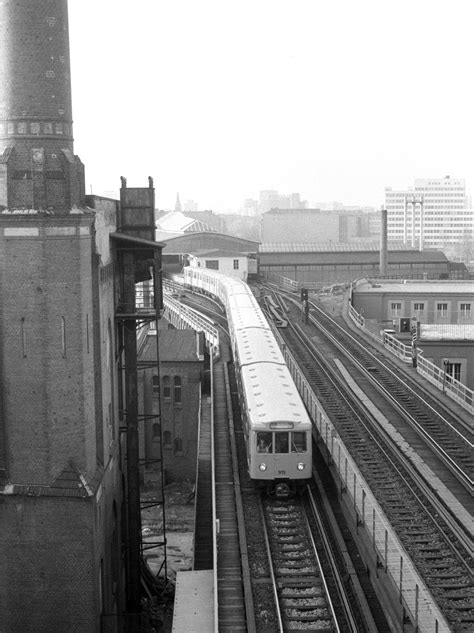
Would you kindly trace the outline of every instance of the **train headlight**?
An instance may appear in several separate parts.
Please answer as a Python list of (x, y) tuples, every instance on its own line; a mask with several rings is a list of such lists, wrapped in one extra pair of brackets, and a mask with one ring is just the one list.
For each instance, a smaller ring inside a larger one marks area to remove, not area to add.
[(259, 466), (259, 468), (261, 471), (265, 471), (267, 469), (267, 465), (265, 463), (261, 463)]
[(305, 468), (305, 464), (301, 462), (297, 464), (297, 468), (299, 471), (303, 471)]

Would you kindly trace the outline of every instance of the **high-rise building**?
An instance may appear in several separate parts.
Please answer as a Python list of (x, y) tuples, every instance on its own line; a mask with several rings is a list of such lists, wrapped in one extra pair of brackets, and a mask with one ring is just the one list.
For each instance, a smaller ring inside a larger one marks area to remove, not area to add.
[(385, 204), (388, 215), (388, 240), (394, 242), (400, 242), (420, 248), (442, 248), (453, 252), (472, 240), (474, 236), (474, 210), (468, 206), (464, 180), (447, 177), (435, 179), (415, 179), (414, 187), (401, 190), (385, 189)]

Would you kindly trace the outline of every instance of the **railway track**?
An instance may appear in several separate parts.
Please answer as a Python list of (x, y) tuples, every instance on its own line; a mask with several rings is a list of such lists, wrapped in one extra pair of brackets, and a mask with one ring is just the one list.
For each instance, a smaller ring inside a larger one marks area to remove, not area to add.
[(474, 494), (474, 448), (472, 428), (445, 408), (425, 390), (422, 394), (418, 383), (413, 384), (407, 376), (403, 376), (386, 360), (380, 357), (375, 350), (371, 351), (366, 342), (360, 340), (315, 304), (311, 304), (309, 318), (312, 325), (320, 332), (362, 372), (380, 391), (389, 400), (401, 411), (414, 429), (441, 459), (470, 494)]
[(295, 498), (285, 501), (262, 498), (261, 503), (262, 518), (270, 564), (270, 571), (273, 584), (277, 614), (278, 632), (285, 633), (296, 630), (313, 631), (358, 631), (357, 625), (352, 614), (349, 600), (346, 596), (341, 578), (323, 529), (316, 505), (309, 488), (304, 498)]
[[(333, 356), (327, 343), (308, 341), (300, 328), (289, 329), (285, 331), (285, 339), (309, 380), (318, 399), (337, 428), (345, 444), (351, 447), (351, 452), (361, 471), (374, 493), (441, 609), (455, 630), (472, 630), (474, 623), (473, 577), (470, 558), (473, 554), (466, 550), (469, 544), (469, 535), (459, 531), (455, 517), (449, 516), (441, 517), (437, 498), (426, 499), (427, 485), (418, 477), (415, 482), (415, 474), (392, 446), (388, 446), (385, 437), (378, 437), (378, 432), (364, 409), (331, 367), (332, 363), (327, 360)], [(346, 344), (341, 332), (338, 336), (345, 348)]]

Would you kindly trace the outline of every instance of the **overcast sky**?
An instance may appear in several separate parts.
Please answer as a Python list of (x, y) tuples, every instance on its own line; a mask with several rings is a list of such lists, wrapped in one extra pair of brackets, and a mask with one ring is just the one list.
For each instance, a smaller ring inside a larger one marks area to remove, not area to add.
[(177, 191), (182, 201), (193, 198), (201, 209), (237, 209), (245, 198), (258, 198), (259, 190), (275, 189), (283, 193), (300, 192), (310, 203), (335, 200), (350, 204), (381, 206), (385, 186), (406, 187), (417, 177), (464, 177), (470, 193), (473, 180), (474, 83), (472, 70), (474, 55), (474, 2), (466, 0), (174, 0), (69, 0), (75, 150), (86, 166), (87, 191), (99, 194), (119, 190), (119, 176), (126, 176), (130, 186), (147, 186), (147, 176), (154, 178), (159, 208), (173, 208)]

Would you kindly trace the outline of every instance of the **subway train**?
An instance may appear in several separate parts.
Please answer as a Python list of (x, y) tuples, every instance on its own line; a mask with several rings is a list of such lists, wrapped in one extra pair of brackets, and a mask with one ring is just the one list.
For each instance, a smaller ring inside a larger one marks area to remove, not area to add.
[(299, 490), (311, 476), (312, 462), (311, 421), (288, 369), (281, 351), (265, 316), (249, 287), (243, 281), (206, 269), (186, 266), (183, 270), (185, 286), (218, 298), (226, 311), (238, 385), (245, 437), (248, 466), (250, 478), (270, 495), (282, 498), (290, 496)]

